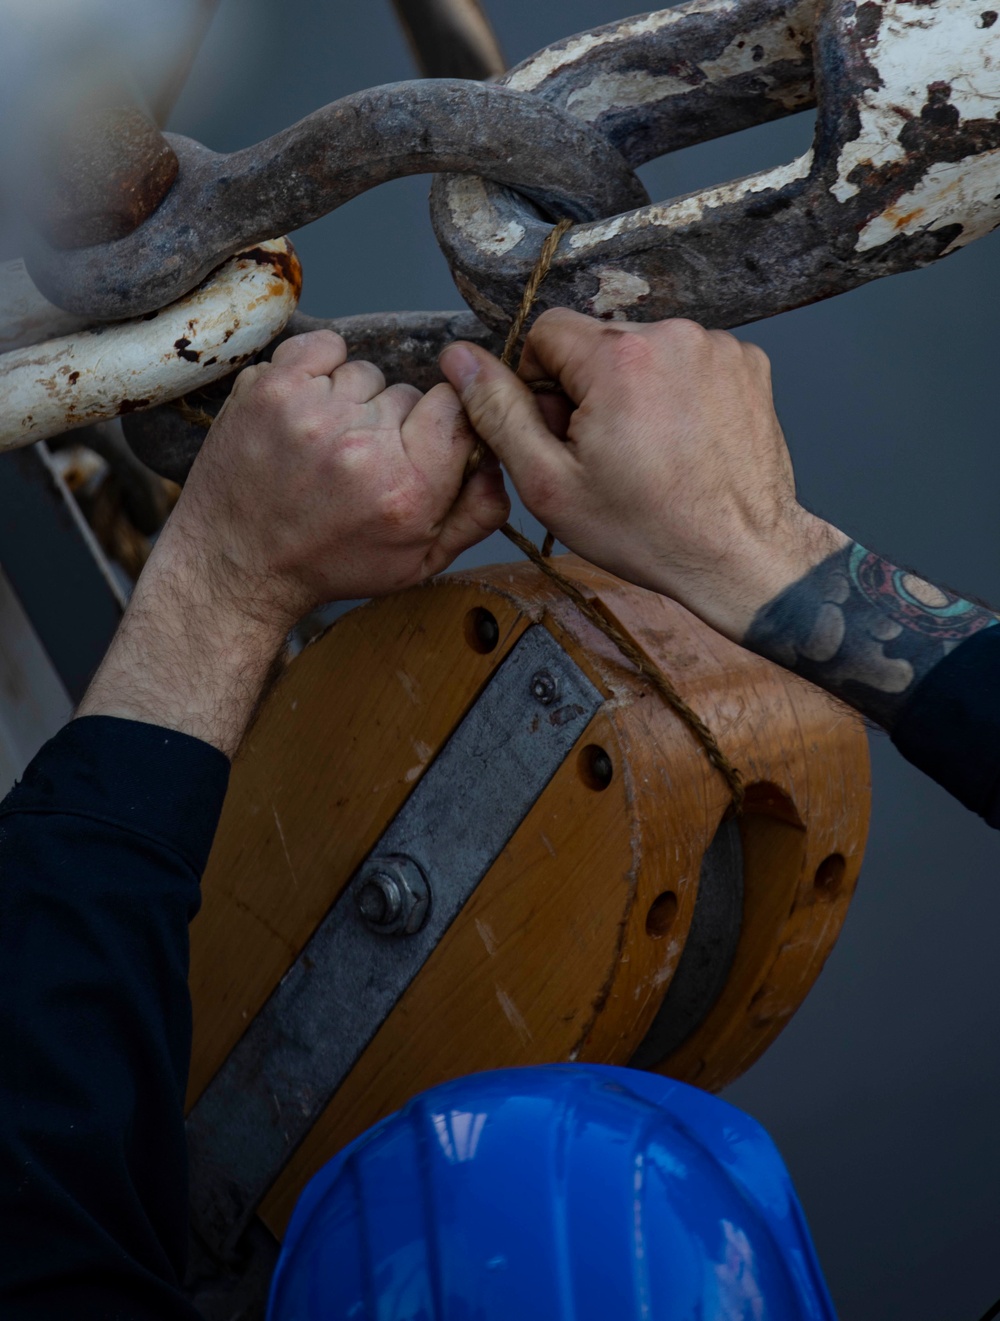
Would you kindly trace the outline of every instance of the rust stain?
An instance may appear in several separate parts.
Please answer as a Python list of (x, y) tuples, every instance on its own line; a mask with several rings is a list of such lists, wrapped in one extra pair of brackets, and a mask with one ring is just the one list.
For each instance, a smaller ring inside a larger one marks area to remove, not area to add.
[(912, 222), (924, 214), (926, 208), (918, 207), (911, 211), (898, 215), (894, 214), (892, 209), (886, 214), (891, 218), (894, 228), (898, 230), (904, 228)]
[(300, 264), (293, 250), (285, 251), (269, 251), (259, 246), (240, 253), (238, 259), (251, 261), (259, 265), (264, 265), (273, 267), (284, 284), (291, 285), (297, 299), (301, 293), (302, 285), (302, 273)]
[(196, 363), (200, 362), (202, 356), (201, 351), (190, 349), (191, 340), (183, 336), (175, 341), (174, 346), (178, 357), (186, 361)]

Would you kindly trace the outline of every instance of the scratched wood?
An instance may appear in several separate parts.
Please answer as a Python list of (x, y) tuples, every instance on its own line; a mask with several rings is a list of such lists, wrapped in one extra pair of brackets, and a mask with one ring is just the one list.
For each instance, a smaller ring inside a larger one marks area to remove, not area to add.
[[(190, 1100), (197, 1098), (504, 655), (531, 622), (544, 621), (608, 700), (380, 1030), (265, 1200), (261, 1216), (280, 1235), (303, 1183), (342, 1145), (423, 1088), (476, 1069), (571, 1059), (627, 1063), (649, 1027), (680, 959), (696, 898), (701, 858), (730, 807), (727, 788), (689, 731), (537, 569), (522, 562), (451, 576), (349, 614), (294, 661), (269, 699), (237, 765), (191, 938), (195, 1033)], [(729, 982), (700, 1027), (659, 1068), (714, 1090), (734, 1079), (763, 1051), (802, 1001), (836, 939), (857, 880), (869, 817), (867, 745), (859, 720), (826, 695), (714, 634), (681, 607), (566, 556), (560, 563), (668, 673), (678, 690), (707, 721), (750, 785), (741, 827), (745, 856), (743, 928)], [(470, 645), (467, 619), (475, 608), (488, 608), (500, 625), (500, 643), (486, 656)], [(603, 747), (614, 766), (610, 785), (595, 789), (581, 759), (586, 746)], [(669, 914), (666, 924), (651, 922), (650, 912)]]

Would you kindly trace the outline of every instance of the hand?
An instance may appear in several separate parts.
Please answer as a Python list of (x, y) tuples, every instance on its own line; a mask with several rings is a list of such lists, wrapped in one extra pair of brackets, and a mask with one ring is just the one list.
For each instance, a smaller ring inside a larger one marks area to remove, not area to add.
[(290, 338), (278, 347), (271, 362), (244, 370), (200, 453), (168, 530), (172, 542), (182, 538), (196, 545), (217, 578), (259, 613), (273, 612), (286, 629), (311, 608), (327, 601), (378, 595), (407, 587), (443, 570), (458, 554), (498, 528), (510, 510), (499, 468), (493, 464), (462, 488), (463, 471), (475, 441), (458, 398), (447, 384), (423, 394), (409, 385), (386, 386), (382, 373), (369, 362), (348, 362), (344, 339), (327, 330)]
[[(772, 403), (769, 363), (761, 349), (683, 320), (641, 325), (605, 323), (559, 308), (542, 314), (528, 335), (518, 378), (479, 346), (462, 343), (444, 350), (441, 367), (460, 395), (474, 428), (507, 468), (528, 509), (569, 548), (622, 577), (674, 597), (729, 637), (740, 640), (758, 608), (847, 541), (841, 533), (806, 512), (796, 501), (791, 461)], [(532, 394), (524, 381), (555, 378), (568, 398)]]
[(510, 510), (498, 465), (485, 466), (463, 487), (463, 472), (474, 442), (457, 395), (445, 384), (424, 395), (410, 386), (390, 386), (371, 363), (349, 363), (342, 338), (323, 331), (291, 339), (278, 348), (271, 363), (245, 370), (205, 442), (174, 512), (156, 544), (115, 640), (77, 714), (118, 715), (178, 729), (209, 741), (231, 756), (236, 751), (288, 630), (306, 611), (326, 601), (381, 594), (409, 586), (444, 569), (455, 556), (499, 527)]

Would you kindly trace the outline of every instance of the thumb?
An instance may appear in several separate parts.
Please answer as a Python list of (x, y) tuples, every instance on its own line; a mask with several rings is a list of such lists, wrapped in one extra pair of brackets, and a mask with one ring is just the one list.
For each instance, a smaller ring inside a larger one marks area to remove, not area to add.
[(502, 472), (495, 460), (489, 459), (464, 485), (456, 501), (443, 523), (436, 541), (425, 561), (424, 572), (429, 577), (441, 572), (461, 553), (483, 540), (502, 526), (510, 514), (510, 503), (505, 490)]
[(549, 454), (558, 454), (562, 446), (547, 424), (535, 397), (526, 385), (506, 366), (481, 347), (465, 342), (458, 342), (447, 347), (439, 357), (442, 371), (458, 394), (474, 430), (506, 467), (516, 485)]

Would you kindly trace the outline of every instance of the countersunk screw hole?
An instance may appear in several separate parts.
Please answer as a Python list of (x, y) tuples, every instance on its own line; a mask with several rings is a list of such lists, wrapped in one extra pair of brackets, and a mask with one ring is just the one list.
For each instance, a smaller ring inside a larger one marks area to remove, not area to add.
[(676, 918), (678, 903), (675, 893), (671, 891), (665, 891), (658, 896), (651, 905), (646, 918), (646, 932), (652, 939), (661, 939), (669, 933)]
[(817, 891), (828, 896), (834, 896), (839, 890), (844, 880), (846, 869), (846, 861), (841, 853), (835, 853), (830, 855), (819, 864), (814, 877), (814, 886)]
[(579, 774), (584, 784), (593, 791), (602, 791), (610, 785), (613, 777), (613, 766), (610, 756), (600, 745), (591, 744), (584, 747), (579, 754), (578, 763)]
[(476, 652), (483, 655), (489, 654), (497, 647), (500, 636), (499, 625), (494, 615), (488, 610), (482, 607), (474, 607), (466, 613), (464, 630), (467, 643)]

